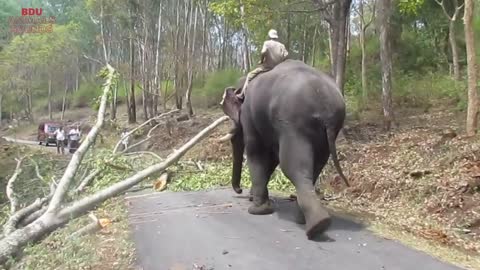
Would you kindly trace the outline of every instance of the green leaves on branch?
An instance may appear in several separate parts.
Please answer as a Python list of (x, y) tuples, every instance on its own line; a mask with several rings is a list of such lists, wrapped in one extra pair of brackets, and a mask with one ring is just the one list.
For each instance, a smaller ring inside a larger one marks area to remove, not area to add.
[(418, 11), (420, 7), (424, 4), (425, 0), (399, 0), (398, 5), (399, 8), (401, 13), (406, 14), (417, 14)]

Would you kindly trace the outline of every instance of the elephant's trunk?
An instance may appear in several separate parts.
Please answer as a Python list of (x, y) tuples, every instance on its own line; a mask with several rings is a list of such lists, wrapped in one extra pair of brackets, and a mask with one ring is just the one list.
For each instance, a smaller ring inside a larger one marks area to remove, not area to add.
[(243, 161), (244, 145), (243, 134), (241, 131), (237, 130), (234, 135), (231, 139), (233, 156), (232, 179), (231, 178), (233, 190), (238, 194), (242, 194), (242, 188), (240, 187), (242, 167)]

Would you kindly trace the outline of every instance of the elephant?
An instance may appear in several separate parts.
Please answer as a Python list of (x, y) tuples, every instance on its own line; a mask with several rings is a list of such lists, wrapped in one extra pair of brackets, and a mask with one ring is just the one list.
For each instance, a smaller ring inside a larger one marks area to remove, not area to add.
[(232, 129), (221, 141), (231, 141), (233, 155), (232, 178), (232, 187), (237, 194), (243, 193), (240, 185), (244, 151), (246, 152), (247, 164), (251, 176), (252, 186), (251, 190), (252, 204), (248, 209), (249, 213), (255, 215), (266, 215), (274, 212), (267, 187), (272, 174), (278, 165), (295, 187), (297, 195), (297, 201), (298, 223), (305, 224), (307, 238), (312, 239), (315, 235), (323, 233), (331, 224), (330, 214), (323, 208), (314, 188), (317, 179), (331, 154), (336, 170), (347, 186), (348, 182), (342, 171), (337, 157), (335, 141), (344, 123), (346, 111), (343, 95), (332, 78), (299, 60), (287, 59), (268, 72), (260, 74), (250, 82), (243, 102), (237, 98), (236, 93), (243, 84), (245, 77), (240, 78), (237, 87), (227, 87), (224, 91), (222, 106), (223, 112), (230, 117), (234, 124)]

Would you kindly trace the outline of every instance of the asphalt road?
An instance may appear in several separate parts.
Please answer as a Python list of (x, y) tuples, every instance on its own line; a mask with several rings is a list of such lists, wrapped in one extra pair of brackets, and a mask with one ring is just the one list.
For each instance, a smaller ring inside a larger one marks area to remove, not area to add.
[(129, 220), (136, 246), (137, 262), (140, 269), (149, 270), (185, 270), (196, 269), (209, 270), (238, 269), (261, 270), (403, 270), (439, 270), (462, 269), (442, 262), (424, 253), (413, 250), (394, 241), (375, 236), (360, 224), (339, 216), (335, 216), (332, 226), (325, 234), (314, 241), (307, 240), (303, 226), (293, 222), (291, 213), (294, 203), (283, 199), (275, 198), (277, 210), (275, 214), (264, 216), (255, 216), (247, 214), (247, 209), (250, 203), (246, 197), (236, 195), (229, 188), (215, 191), (181, 193), (165, 192), (160, 193), (132, 194), (126, 196), (129, 212)]

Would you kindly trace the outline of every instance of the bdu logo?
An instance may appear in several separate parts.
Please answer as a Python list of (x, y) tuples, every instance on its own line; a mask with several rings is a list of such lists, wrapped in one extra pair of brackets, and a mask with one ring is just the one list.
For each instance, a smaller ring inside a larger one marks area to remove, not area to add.
[(32, 15), (41, 16), (42, 14), (42, 8), (22, 8), (21, 11), (22, 16), (34, 16)]

